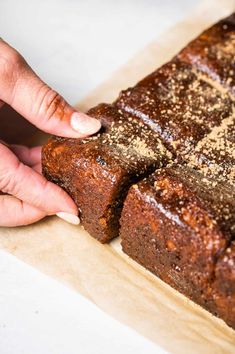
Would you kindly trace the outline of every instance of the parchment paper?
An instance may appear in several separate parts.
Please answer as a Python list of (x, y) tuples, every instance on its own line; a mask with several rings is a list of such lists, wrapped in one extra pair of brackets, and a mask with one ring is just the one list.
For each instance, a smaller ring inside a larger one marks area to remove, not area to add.
[[(154, 276), (123, 254), (120, 248), (119, 239), (108, 245), (102, 245), (92, 238), (80, 227), (72, 226), (55, 217), (51, 217), (31, 226), (11, 229), (0, 228), (0, 247), (45, 273), (60, 280), (84, 295), (114, 317), (160, 345), (170, 352), (180, 354), (204, 354), (235, 353), (235, 332), (218, 319), (196, 305)], [(235, 10), (235, 0), (203, 1), (193, 14), (184, 21), (178, 24), (147, 47), (125, 66), (119, 70), (105, 83), (99, 87), (78, 105), (80, 109), (85, 110), (102, 101), (108, 102), (113, 100), (121, 89), (131, 85), (171, 58), (175, 54), (190, 40), (196, 36), (205, 28)], [(34, 142), (45, 141), (45, 135), (35, 137)]]

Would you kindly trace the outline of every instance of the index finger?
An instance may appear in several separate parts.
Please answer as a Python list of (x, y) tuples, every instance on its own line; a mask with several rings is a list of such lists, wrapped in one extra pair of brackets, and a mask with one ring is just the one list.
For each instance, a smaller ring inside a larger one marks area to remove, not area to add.
[(29, 66), (21, 55), (0, 38), (0, 75), (1, 79), (0, 90), (0, 99), (12, 106), (15, 110), (40, 129), (46, 132), (65, 137), (78, 138), (82, 138), (95, 133), (100, 129), (101, 123), (96, 119), (77, 111), (66, 102), (61, 96), (42, 81)]

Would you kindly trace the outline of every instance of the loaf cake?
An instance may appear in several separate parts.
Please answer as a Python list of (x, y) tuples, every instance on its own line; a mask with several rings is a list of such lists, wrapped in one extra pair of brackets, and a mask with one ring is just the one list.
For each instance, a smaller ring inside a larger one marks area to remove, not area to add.
[(103, 103), (91, 109), (88, 114), (102, 121), (102, 129), (98, 134), (86, 139), (72, 139), (57, 137), (52, 137), (43, 149), (43, 172), (47, 179), (59, 185), (67, 191), (77, 204), (83, 226), (94, 237), (103, 243), (109, 241), (120, 234), (123, 251), (132, 258), (189, 298), (223, 320), (235, 329), (235, 151), (235, 14), (217, 23), (190, 43), (173, 59), (132, 87), (122, 91), (117, 99), (111, 104)]

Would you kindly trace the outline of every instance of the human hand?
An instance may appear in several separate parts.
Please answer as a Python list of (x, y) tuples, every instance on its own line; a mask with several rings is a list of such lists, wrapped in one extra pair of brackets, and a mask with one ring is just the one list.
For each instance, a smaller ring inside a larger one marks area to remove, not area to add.
[[(23, 146), (7, 145), (0, 141), (0, 226), (14, 226), (30, 224), (48, 215), (52, 215), (56, 214), (67, 221), (75, 224), (79, 224), (78, 211), (76, 205), (70, 197), (58, 186), (48, 181), (40, 174), (41, 148), (39, 147), (29, 149)], [(99, 130), (101, 126), (99, 121), (75, 110), (57, 93), (46, 85), (32, 70), (20, 54), (0, 38), (0, 108), (5, 102), (13, 108), (30, 122), (43, 131), (53, 134), (65, 137), (78, 138), (82, 138), (95, 133)]]

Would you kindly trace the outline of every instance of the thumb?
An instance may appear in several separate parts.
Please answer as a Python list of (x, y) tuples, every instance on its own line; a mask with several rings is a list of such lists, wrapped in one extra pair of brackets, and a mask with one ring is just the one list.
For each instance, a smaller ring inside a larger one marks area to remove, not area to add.
[(97, 119), (90, 117), (84, 113), (78, 112), (72, 107), (55, 91), (47, 85), (37, 76), (18, 52), (1, 39), (0, 41), (0, 75), (1, 79), (0, 92), (0, 99), (12, 106), (15, 110), (40, 129), (46, 132), (64, 137), (81, 138), (95, 133), (100, 129), (101, 125)]

